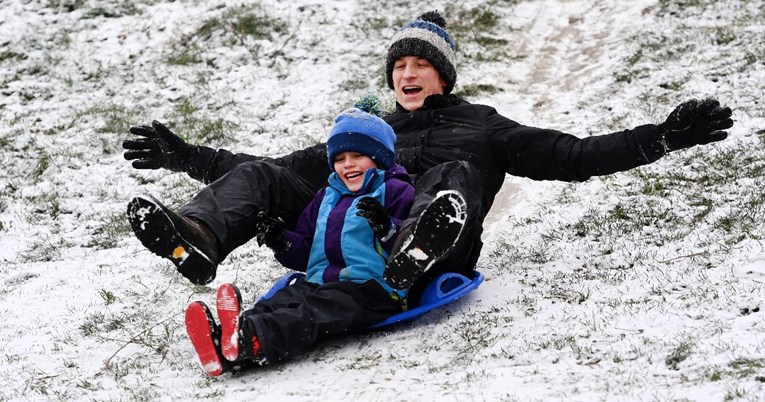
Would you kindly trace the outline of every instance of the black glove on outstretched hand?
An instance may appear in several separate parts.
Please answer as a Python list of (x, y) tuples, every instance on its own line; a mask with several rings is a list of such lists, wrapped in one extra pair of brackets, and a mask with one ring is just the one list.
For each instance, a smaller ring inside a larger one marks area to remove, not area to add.
[(730, 107), (721, 107), (719, 102), (715, 99), (708, 99), (702, 100), (692, 99), (681, 104), (672, 111), (666, 121), (657, 125), (664, 138), (667, 151), (683, 149), (696, 145), (705, 144), (725, 139), (728, 134), (725, 130), (733, 126), (732, 113)]
[(376, 236), (384, 241), (389, 237), (391, 228), (391, 220), (384, 207), (378, 200), (370, 197), (363, 197), (357, 203), (358, 210), (357, 215), (366, 218)]
[(284, 237), (285, 229), (285, 222), (280, 218), (271, 218), (266, 212), (262, 211), (257, 214), (256, 232), (257, 231), (256, 239), (259, 245), (263, 245), (264, 244), (276, 252), (284, 252), (290, 249), (291, 243)]
[(144, 138), (124, 139), (122, 146), (127, 150), (124, 154), (125, 160), (133, 160), (132, 167), (139, 169), (155, 169), (164, 168), (178, 172), (186, 171), (190, 152), (194, 147), (188, 144), (164, 125), (156, 120), (149, 126), (134, 126), (129, 129), (130, 133)]

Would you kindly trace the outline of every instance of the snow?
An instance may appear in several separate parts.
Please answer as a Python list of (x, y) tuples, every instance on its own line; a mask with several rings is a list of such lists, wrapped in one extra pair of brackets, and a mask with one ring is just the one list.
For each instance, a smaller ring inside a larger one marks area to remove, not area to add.
[[(0, 287), (0, 400), (608, 400), (765, 400), (765, 285), (763, 144), (765, 72), (765, 1), (554, 0), (498, 2), (488, 0), (379, 3), (366, 1), (225, 2), (218, 0), (65, 1), (3, 0), (0, 11), (0, 269), (4, 286)], [(471, 93), (469, 101), (495, 106), (499, 113), (526, 125), (551, 128), (585, 137), (662, 121), (676, 105), (688, 98), (714, 96), (733, 108), (735, 123), (726, 141), (674, 153), (647, 167), (577, 183), (541, 182), (509, 176), (485, 225), (484, 248), (477, 268), (488, 278), (475, 292), (408, 325), (323, 342), (307, 355), (257, 370), (208, 378), (200, 366), (183, 327), (183, 309), (197, 299), (213, 306), (217, 285), (234, 281), (250, 302), (286, 272), (267, 249), (250, 242), (227, 257), (210, 287), (193, 287), (166, 261), (143, 249), (124, 218), (128, 200), (137, 193), (149, 193), (176, 208), (203, 186), (181, 173), (134, 170), (122, 157), (121, 143), (129, 127), (159, 120), (191, 142), (259, 155), (278, 155), (323, 141), (334, 117), (361, 96), (373, 92), (391, 106), (394, 98), (382, 76), (386, 45), (398, 26), (431, 9), (442, 10), (458, 44), (457, 92), (482, 84), (496, 88)], [(231, 28), (245, 13), (265, 18), (258, 23), (269, 28), (264, 38), (234, 34)]]

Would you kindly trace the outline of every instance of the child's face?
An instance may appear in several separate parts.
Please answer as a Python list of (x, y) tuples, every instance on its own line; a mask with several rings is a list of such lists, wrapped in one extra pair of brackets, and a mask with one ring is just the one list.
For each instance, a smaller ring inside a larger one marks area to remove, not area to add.
[(364, 181), (365, 174), (368, 169), (377, 167), (373, 159), (360, 153), (352, 151), (346, 151), (336, 155), (334, 159), (334, 169), (348, 189), (353, 192), (359, 191)]

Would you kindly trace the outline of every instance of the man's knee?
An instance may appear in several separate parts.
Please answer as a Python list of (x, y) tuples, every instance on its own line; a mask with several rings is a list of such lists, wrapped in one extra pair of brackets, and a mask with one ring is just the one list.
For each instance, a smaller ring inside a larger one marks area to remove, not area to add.
[(266, 161), (254, 160), (256, 161), (248, 161), (241, 164), (232, 169), (229, 175), (238, 176), (242, 176), (256, 179), (269, 178), (278, 178), (284, 168)]

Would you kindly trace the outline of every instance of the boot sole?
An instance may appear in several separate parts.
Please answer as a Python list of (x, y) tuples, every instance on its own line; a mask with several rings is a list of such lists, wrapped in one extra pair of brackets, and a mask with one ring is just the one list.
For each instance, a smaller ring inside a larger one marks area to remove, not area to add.
[(454, 191), (447, 190), (439, 192), (436, 197), (427, 207), (416, 223), (413, 231), (409, 238), (397, 253), (389, 259), (384, 275), (385, 281), (395, 288), (400, 289), (408, 288), (436, 262), (440, 260), (451, 251), (459, 238), (467, 218), (466, 204), (462, 196)]
[(232, 284), (224, 284), (219, 287), (216, 297), (217, 311), (221, 324), (221, 348), (224, 358), (230, 361), (234, 361), (238, 359), (240, 350), (239, 345), (239, 324), (241, 308), (241, 295), (237, 287)]
[(215, 328), (214, 320), (207, 306), (201, 302), (197, 301), (191, 303), (187, 308), (185, 314), (185, 324), (187, 333), (196, 352), (203, 370), (210, 376), (218, 376), (224, 372), (224, 366), (222, 360), (216, 349), (214, 332)]
[[(204, 285), (211, 282), (215, 277), (217, 265), (206, 255), (183, 238), (166, 212), (159, 201), (150, 196), (143, 195), (135, 197), (129, 202), (127, 214), (132, 229), (139, 241), (149, 250), (155, 254), (171, 261), (182, 275), (196, 284)], [(203, 276), (199, 276), (200, 272), (207, 273)]]

